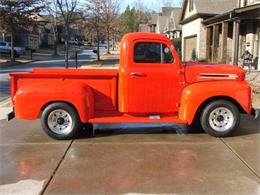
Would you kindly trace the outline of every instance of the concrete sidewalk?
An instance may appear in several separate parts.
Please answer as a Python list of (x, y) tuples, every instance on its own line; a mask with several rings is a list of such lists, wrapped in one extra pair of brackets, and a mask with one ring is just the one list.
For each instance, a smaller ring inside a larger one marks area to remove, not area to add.
[(92, 67), (101, 68), (115, 68), (119, 66), (119, 50), (114, 50), (116, 51), (110, 51), (110, 54), (105, 54), (100, 56), (101, 60), (99, 61), (95, 61), (94, 59), (94, 61), (80, 67), (83, 68), (94, 68)]

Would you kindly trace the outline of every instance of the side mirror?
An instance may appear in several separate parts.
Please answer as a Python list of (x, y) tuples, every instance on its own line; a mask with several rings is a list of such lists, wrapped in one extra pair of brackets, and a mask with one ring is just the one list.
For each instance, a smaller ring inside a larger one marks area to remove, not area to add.
[(92, 50), (93, 53), (97, 54), (97, 50)]

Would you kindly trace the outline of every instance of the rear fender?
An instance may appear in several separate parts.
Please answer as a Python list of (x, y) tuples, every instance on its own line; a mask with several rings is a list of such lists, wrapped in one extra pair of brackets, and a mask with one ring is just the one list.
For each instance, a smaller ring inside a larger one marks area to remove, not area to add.
[(21, 85), (17, 91), (15, 97), (15, 116), (18, 118), (33, 120), (38, 118), (41, 112), (45, 107), (51, 103), (56, 102), (66, 102), (72, 105), (77, 111), (82, 122), (88, 122), (88, 120), (94, 116), (94, 100), (92, 88), (87, 85), (79, 82), (63, 81), (58, 81), (49, 83), (44, 82), (30, 83)]
[(212, 82), (201, 82), (189, 85), (183, 90), (181, 98), (181, 104), (179, 112), (179, 119), (187, 121), (188, 125), (192, 123), (196, 113), (203, 104), (209, 100), (212, 100), (222, 98), (226, 98), (232, 100), (246, 113), (250, 114), (252, 109), (251, 101), (252, 97), (252, 92), (250, 85), (245, 81), (216, 81)]

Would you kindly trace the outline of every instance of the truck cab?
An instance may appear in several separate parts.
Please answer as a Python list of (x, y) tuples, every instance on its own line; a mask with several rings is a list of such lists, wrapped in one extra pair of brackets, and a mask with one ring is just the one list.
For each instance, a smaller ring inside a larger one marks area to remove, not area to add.
[(119, 112), (140, 113), (174, 113), (178, 112), (178, 106), (180, 102), (181, 91), (183, 90), (185, 80), (181, 64), (181, 63), (172, 43), (169, 39), (161, 35), (153, 36), (151, 37), (144, 33), (139, 33), (135, 34), (128, 34), (123, 38), (121, 43), (119, 77)]
[(227, 136), (232, 134), (239, 125), (241, 112), (257, 116), (257, 112), (251, 107), (252, 91), (250, 86), (245, 80), (245, 74), (243, 70), (236, 66), (221, 64), (208, 64), (181, 62), (172, 42), (165, 36), (153, 33), (131, 33), (124, 36), (121, 41), (120, 54), (120, 64), (118, 69), (34, 69), (29, 73), (11, 73), (11, 91), (14, 110), (13, 115), (18, 118), (34, 120), (40, 117), (43, 128), (47, 134), (56, 139), (70, 139), (75, 137), (80, 130), (80, 125), (85, 122), (90, 128), (93, 123), (169, 123), (184, 124), (190, 127), (198, 123), (204, 131), (213, 136)]

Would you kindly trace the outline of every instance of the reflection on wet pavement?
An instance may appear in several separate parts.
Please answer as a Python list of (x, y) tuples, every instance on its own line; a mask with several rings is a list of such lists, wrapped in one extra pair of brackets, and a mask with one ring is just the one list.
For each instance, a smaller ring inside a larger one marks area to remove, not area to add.
[(234, 136), (220, 139), (209, 136), (199, 130), (191, 134), (184, 134), (186, 126), (166, 124), (148, 124), (95, 125), (95, 136), (91, 137), (91, 133), (84, 132), (79, 139), (72, 141), (56, 141), (45, 135), (41, 129), (39, 121), (26, 121), (14, 120), (9, 123), (0, 120), (0, 194), (8, 193), (21, 194), (37, 194), (44, 190), (44, 194), (129, 194), (133, 193), (148, 194), (239, 194), (255, 194), (260, 193), (260, 121), (256, 121), (250, 117), (243, 116), (240, 127)]

